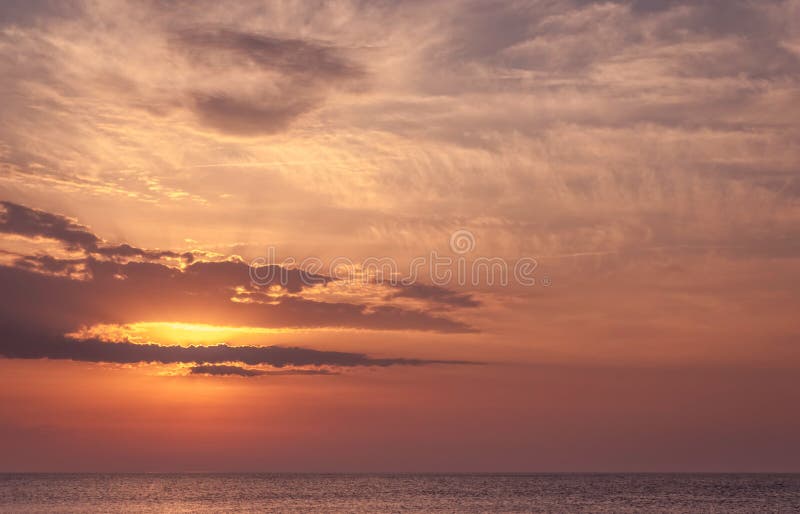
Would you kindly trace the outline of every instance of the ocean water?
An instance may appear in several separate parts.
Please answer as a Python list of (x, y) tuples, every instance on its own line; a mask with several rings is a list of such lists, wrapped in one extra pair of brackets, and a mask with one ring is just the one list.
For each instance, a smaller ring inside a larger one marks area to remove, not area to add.
[(597, 513), (648, 512), (800, 512), (800, 475), (762, 474), (752, 475), (692, 474), (467, 474), (460, 475), (410, 474), (389, 475), (261, 474), (4, 474), (0, 476), (0, 512), (389, 512), (593, 512)]

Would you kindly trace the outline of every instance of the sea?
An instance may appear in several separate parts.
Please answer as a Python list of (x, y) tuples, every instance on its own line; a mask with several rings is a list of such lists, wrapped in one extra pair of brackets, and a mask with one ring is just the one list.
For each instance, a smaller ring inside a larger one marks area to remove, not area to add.
[(82, 512), (202, 513), (209, 512), (343, 512), (364, 513), (387, 512), (463, 512), (467, 513), (524, 512), (577, 512), (610, 513), (643, 512), (676, 513), (729, 512), (741, 513), (770, 512), (781, 513), (800, 512), (800, 474), (0, 474), (0, 512)]

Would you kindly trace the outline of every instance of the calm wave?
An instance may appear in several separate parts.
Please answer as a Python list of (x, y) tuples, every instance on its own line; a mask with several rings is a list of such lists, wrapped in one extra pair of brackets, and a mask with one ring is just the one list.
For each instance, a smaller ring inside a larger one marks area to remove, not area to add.
[(483, 475), (322, 475), (278, 474), (75, 474), (0, 474), (0, 512), (242, 512), (305, 512), (316, 510), (327, 512), (556, 512), (560, 511), (579, 512), (800, 512), (800, 475), (635, 474)]

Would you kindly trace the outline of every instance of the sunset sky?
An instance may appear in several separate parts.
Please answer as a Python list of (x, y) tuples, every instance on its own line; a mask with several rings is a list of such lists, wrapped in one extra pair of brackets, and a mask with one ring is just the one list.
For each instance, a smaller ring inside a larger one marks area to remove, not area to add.
[[(0, 471), (800, 471), (800, 0), (614, 0), (277, 2), (0, 0)], [(478, 260), (506, 266), (507, 284), (486, 273), (470, 274)], [(435, 276), (427, 265), (434, 255), (452, 262), (452, 280)], [(394, 270), (371, 274), (368, 262), (396, 263)], [(525, 284), (513, 272), (520, 261), (532, 264)], [(254, 284), (252, 262), (274, 276)], [(411, 273), (416, 258), (426, 261), (414, 280), (394, 281)], [(457, 280), (460, 262), (470, 280)]]

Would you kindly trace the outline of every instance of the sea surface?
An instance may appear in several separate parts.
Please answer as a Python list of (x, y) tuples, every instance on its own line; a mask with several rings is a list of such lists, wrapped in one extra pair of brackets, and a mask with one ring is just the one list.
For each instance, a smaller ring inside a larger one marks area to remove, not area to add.
[(0, 474), (0, 512), (376, 512), (592, 512), (599, 513), (648, 512), (800, 512), (800, 474), (460, 474), (456, 475), (416, 474), (343, 475), (309, 474)]

